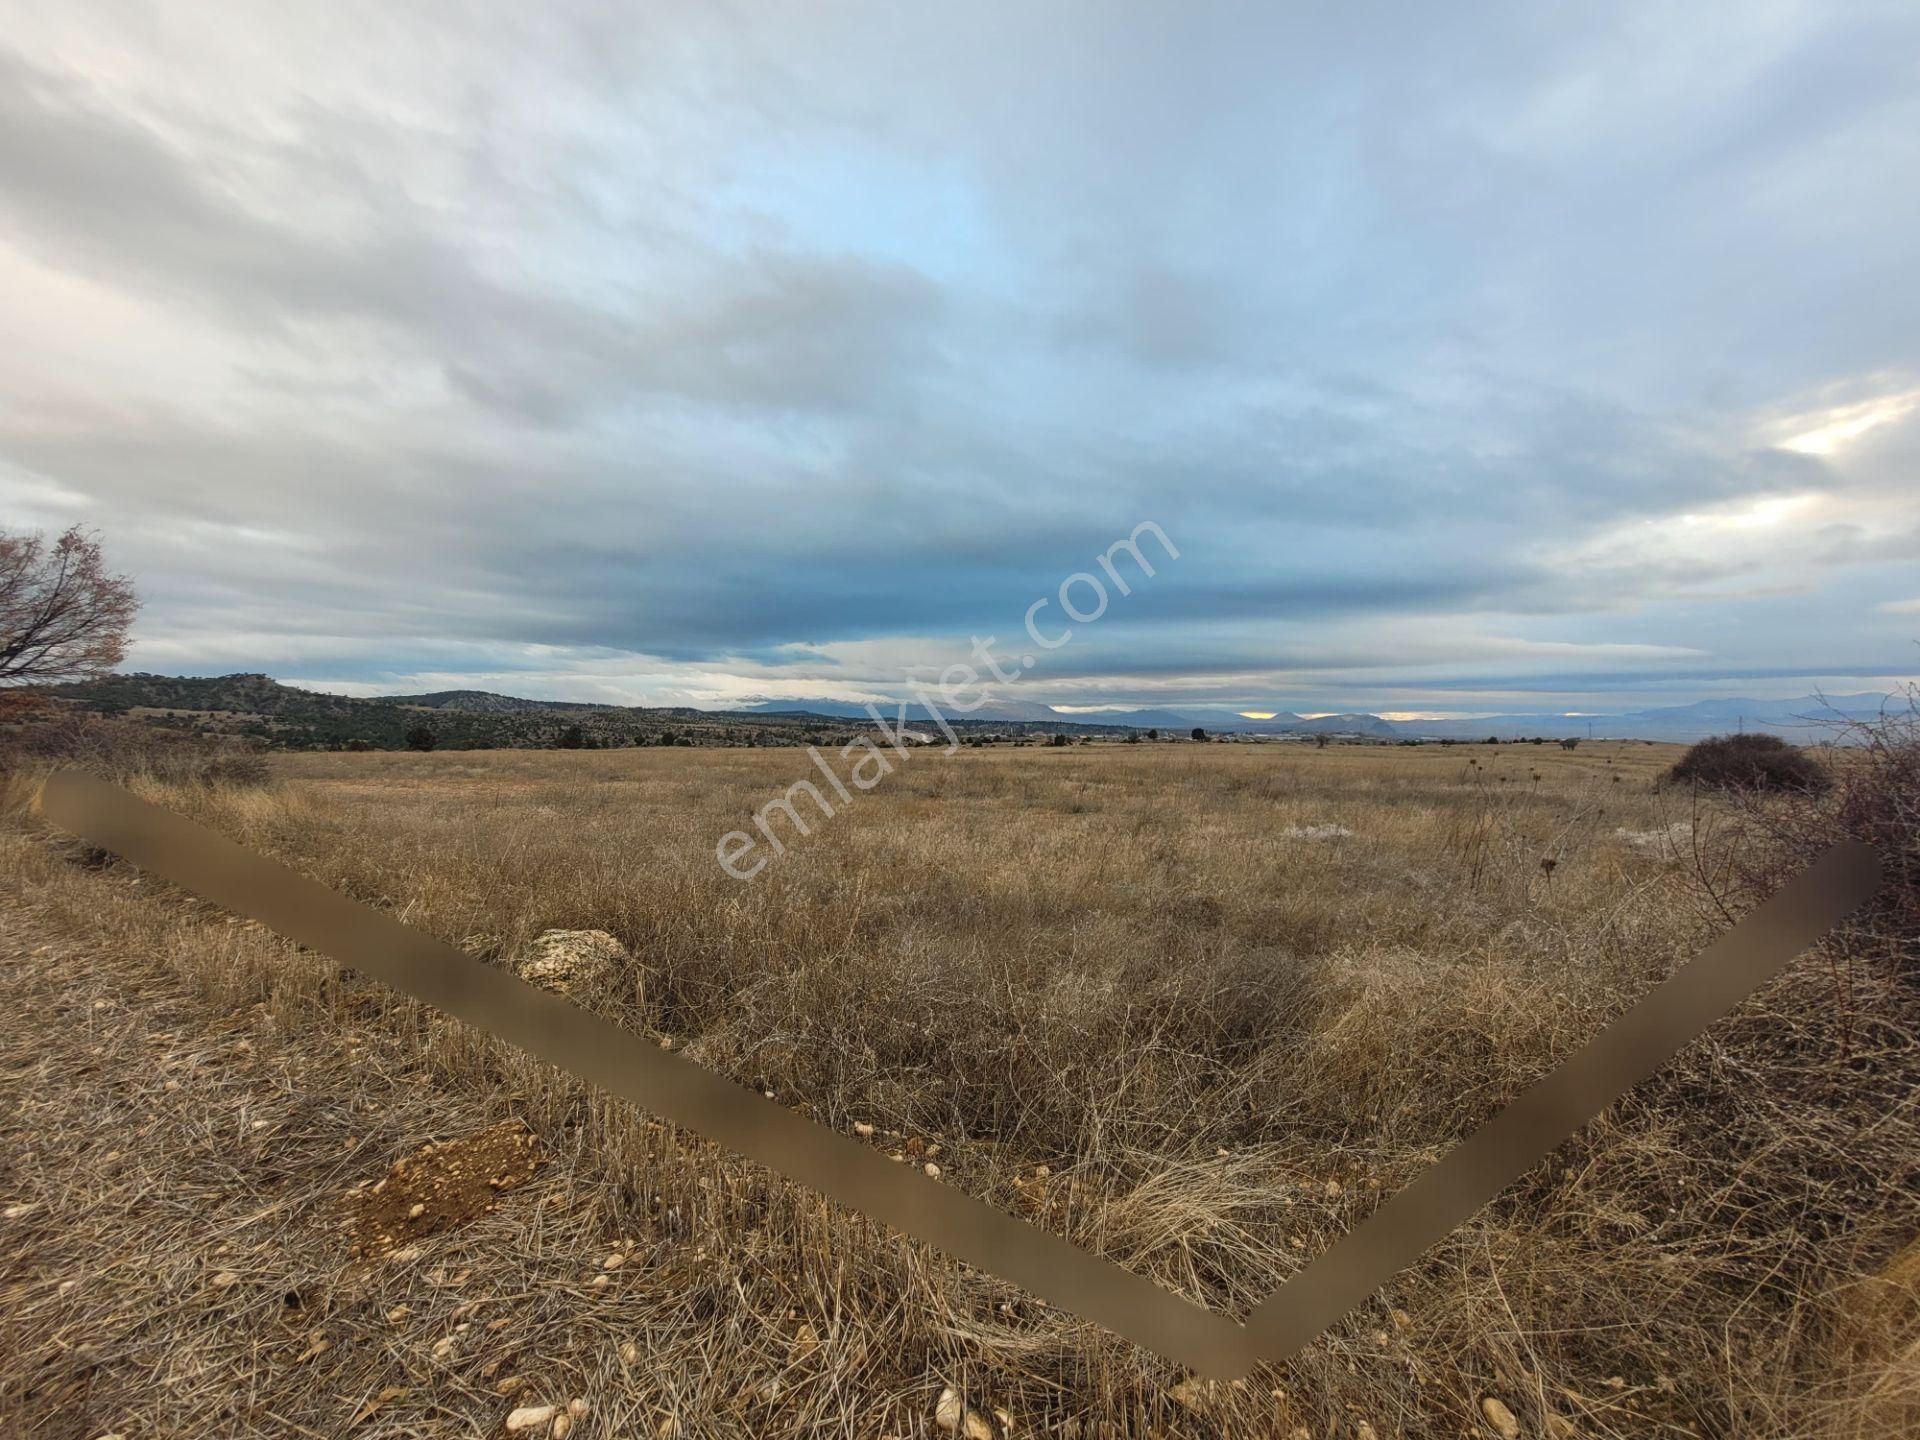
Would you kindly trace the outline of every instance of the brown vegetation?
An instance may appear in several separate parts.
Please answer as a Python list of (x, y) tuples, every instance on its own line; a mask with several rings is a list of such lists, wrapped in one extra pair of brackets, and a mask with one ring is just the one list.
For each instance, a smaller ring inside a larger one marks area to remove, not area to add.
[(1668, 773), (1669, 781), (1728, 791), (1769, 791), (1777, 793), (1819, 793), (1829, 788), (1833, 781), (1823, 766), (1812, 755), (1776, 736), (1761, 732), (1710, 737), (1693, 745)]
[[(1671, 749), (1598, 743), (1517, 759), (1432, 748), (1110, 747), (920, 755), (745, 885), (720, 872), (712, 847), (796, 776), (791, 751), (284, 755), (270, 789), (133, 782), (141, 789), (474, 953), (508, 963), (548, 930), (607, 930), (637, 957), (630, 981), (592, 998), (644, 1034), (1218, 1308), (1241, 1312), (1714, 935), (1782, 870), (1842, 830), (1912, 847), (1912, 753), (1895, 743), (1847, 768), (1836, 796), (1734, 807), (1659, 785)], [(379, 1326), (398, 1274), (354, 1292), (339, 1229), (317, 1224), (283, 1247), (354, 1343), (302, 1367), (232, 1371), (245, 1317), (195, 1331), (212, 1365), (312, 1433), (340, 1433), (360, 1403), (399, 1388), (354, 1434), (485, 1433), (519, 1403), (590, 1400), (575, 1435), (936, 1435), (941, 1413), (1015, 1435), (1342, 1436), (1521, 1434), (1830, 1437), (1894, 1433), (1911, 1414), (1920, 1311), (1902, 1254), (1920, 1231), (1912, 915), (1894, 905), (1791, 971), (1288, 1366), (1221, 1390), (642, 1116), (193, 901), (154, 893), (118, 866), (88, 871), (22, 815), (5, 838), (4, 879), (52, 932), (174, 972), (296, 1053), (356, 1044), (356, 1064), (311, 1069), (312, 1103), (369, 1126), (401, 1096), (415, 1134), (325, 1178), (338, 1191), (453, 1128), (417, 1113), (441, 1094), (468, 1125), (517, 1120), (567, 1163), (476, 1225), (414, 1242), (460, 1294), (513, 1317), (498, 1338)], [(96, 1385), (133, 1398), (153, 1343), (28, 1260), (10, 1290), (39, 1329), (114, 1335)], [(97, 1427), (180, 1428), (176, 1393), (158, 1390)], [(71, 1267), (85, 1247), (64, 1231), (39, 1241)], [(383, 1066), (405, 1063), (420, 1077), (397, 1091)], [(527, 1392), (497, 1392), (503, 1363)]]
[(86, 679), (107, 674), (122, 661), (129, 628), (139, 604), (129, 579), (108, 572), (99, 542), (77, 525), (64, 532), (49, 546), (42, 535), (0, 533), (0, 681), (33, 682)]

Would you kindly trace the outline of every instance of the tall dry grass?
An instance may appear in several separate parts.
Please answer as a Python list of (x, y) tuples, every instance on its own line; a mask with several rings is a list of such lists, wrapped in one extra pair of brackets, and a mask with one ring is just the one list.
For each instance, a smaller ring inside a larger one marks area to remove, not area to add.
[[(944, 1177), (1215, 1307), (1242, 1311), (1700, 947), (1765, 886), (1746, 858), (1820, 834), (1812, 808), (1772, 838), (1736, 809), (1658, 787), (1671, 748), (1589, 744), (1572, 753), (1516, 746), (1407, 749), (1105, 746), (917, 756), (746, 885), (720, 872), (713, 844), (803, 772), (791, 750), (282, 756), (270, 789), (140, 783), (147, 792), (478, 955), (503, 961), (547, 928), (606, 928), (638, 957), (634, 975), (593, 1003), (837, 1128), (870, 1123), (902, 1155), (938, 1144)], [(545, 1133), (583, 1136), (664, 1258), (647, 1347), (691, 1434), (926, 1434), (938, 1391), (953, 1385), (984, 1415), (1002, 1406), (1024, 1435), (1424, 1435), (1484, 1432), (1479, 1400), (1500, 1396), (1531, 1434), (1808, 1436), (1879, 1434), (1909, 1400), (1915, 1302), (1896, 1257), (1920, 1230), (1911, 939), (1885, 927), (1875, 953), (1802, 962), (1290, 1365), (1239, 1388), (1196, 1392), (1168, 1365), (626, 1109), (201, 907), (74, 869), (39, 839), (17, 832), (5, 852), (13, 880), (119, 944), (151, 950), (228, 1003), (263, 997), (293, 1033), (377, 1024), (418, 1036), (446, 1084), (489, 1090)], [(801, 1319), (827, 1340), (817, 1375), (792, 1384), (789, 1336)]]

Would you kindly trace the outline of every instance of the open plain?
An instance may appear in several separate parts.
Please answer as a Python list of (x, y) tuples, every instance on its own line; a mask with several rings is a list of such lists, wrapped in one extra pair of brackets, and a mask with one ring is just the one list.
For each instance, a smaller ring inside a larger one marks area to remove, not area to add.
[[(0, 1423), (33, 1435), (342, 1435), (805, 1436), (1857, 1436), (1896, 1434), (1915, 1417), (1920, 1146), (1912, 975), (1855, 955), (1810, 955), (1292, 1363), (1220, 1388), (858, 1217), (44, 828), (16, 774), (0, 844), (3, 1003), (22, 1016), (0, 1061)], [(553, 931), (606, 933), (574, 996), (660, 1043), (1219, 1309), (1240, 1313), (1704, 944), (1750, 903), (1751, 817), (1658, 781), (1674, 747), (1204, 745), (1180, 743), (919, 752), (744, 884), (720, 870), (714, 842), (810, 770), (798, 749), (275, 755), (268, 784), (134, 787), (487, 960), (516, 964)]]

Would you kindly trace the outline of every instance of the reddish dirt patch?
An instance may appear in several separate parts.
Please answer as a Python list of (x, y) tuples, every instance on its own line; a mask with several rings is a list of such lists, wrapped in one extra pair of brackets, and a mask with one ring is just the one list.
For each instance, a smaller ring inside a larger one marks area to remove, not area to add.
[(379, 1181), (364, 1181), (345, 1196), (345, 1226), (350, 1232), (352, 1254), (362, 1257), (379, 1256), (417, 1239), (466, 1224), (493, 1209), (502, 1193), (529, 1180), (544, 1160), (534, 1136), (517, 1122), (507, 1121), (464, 1138), (428, 1144), (396, 1161)]

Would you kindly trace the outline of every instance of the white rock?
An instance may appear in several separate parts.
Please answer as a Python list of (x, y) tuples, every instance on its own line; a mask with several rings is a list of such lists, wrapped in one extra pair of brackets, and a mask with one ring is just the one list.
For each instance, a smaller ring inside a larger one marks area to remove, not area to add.
[(1485, 1396), (1480, 1403), (1480, 1408), (1487, 1421), (1504, 1440), (1516, 1440), (1520, 1433), (1520, 1427), (1517, 1419), (1505, 1403), (1494, 1396)]
[(547, 1426), (551, 1421), (558, 1407), (553, 1405), (519, 1407), (508, 1414), (505, 1424), (509, 1432), (524, 1432)]
[(992, 1426), (983, 1416), (965, 1407), (957, 1393), (950, 1387), (943, 1390), (936, 1405), (935, 1422), (943, 1431), (960, 1435), (966, 1440), (994, 1440)]
[(523, 979), (567, 995), (605, 988), (622, 975), (638, 979), (632, 956), (620, 942), (604, 930), (548, 930), (535, 939), (526, 954), (513, 960), (513, 968)]
[(1189, 1410), (1199, 1411), (1203, 1408), (1206, 1398), (1206, 1391), (1198, 1379), (1188, 1378), (1170, 1388), (1167, 1393), (1169, 1398)]
[(1331, 841), (1349, 837), (1355, 834), (1349, 827), (1333, 823), (1303, 825), (1288, 825), (1278, 832), (1285, 838), (1313, 841)]

